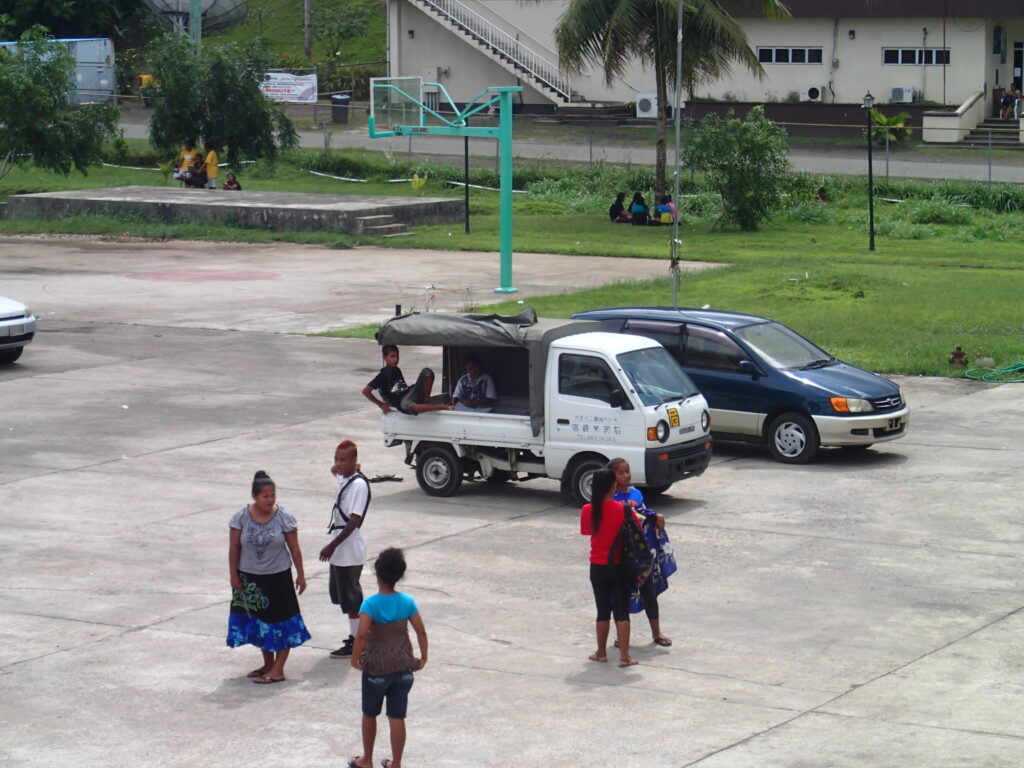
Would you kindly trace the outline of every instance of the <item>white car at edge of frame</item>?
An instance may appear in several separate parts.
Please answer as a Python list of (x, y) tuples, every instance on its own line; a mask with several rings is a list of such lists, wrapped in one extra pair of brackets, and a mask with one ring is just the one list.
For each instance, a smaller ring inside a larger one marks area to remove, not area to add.
[(14, 363), (21, 355), (25, 346), (32, 341), (35, 334), (37, 321), (26, 305), (15, 300), (0, 296), (0, 364), (7, 364)]

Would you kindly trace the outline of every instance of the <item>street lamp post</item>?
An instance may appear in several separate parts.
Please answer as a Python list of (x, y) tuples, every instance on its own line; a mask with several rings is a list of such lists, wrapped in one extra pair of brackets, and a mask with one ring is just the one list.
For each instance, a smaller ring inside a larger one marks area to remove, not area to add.
[(875, 251), (875, 238), (873, 192), (873, 163), (872, 146), (873, 142), (872, 129), (872, 112), (875, 99), (868, 90), (864, 98), (863, 105), (866, 114), (867, 132), (868, 176), (869, 216), (869, 251)]

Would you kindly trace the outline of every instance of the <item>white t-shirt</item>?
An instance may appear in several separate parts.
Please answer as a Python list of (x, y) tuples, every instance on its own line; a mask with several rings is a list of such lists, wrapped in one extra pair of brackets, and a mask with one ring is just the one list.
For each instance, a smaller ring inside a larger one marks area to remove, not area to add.
[(456, 410), (465, 411), (488, 412), (492, 411), (492, 405), (485, 405), (474, 407), (468, 405), (463, 401), (470, 400), (486, 399), (497, 400), (496, 388), (491, 375), (482, 372), (479, 378), (473, 380), (468, 373), (460, 377), (452, 396), (456, 401)]
[[(338, 477), (338, 491), (347, 486), (341, 497), (341, 509), (346, 516), (356, 515), (361, 516), (365, 514), (369, 501), (369, 491), (367, 482), (363, 477), (354, 475), (347, 477)], [(366, 547), (361, 528), (355, 528), (345, 540), (340, 543), (330, 558), (329, 564), (339, 566), (362, 565), (366, 557)], [(335, 505), (332, 510), (332, 530), (328, 535), (328, 543), (337, 537), (346, 524), (345, 520)]]

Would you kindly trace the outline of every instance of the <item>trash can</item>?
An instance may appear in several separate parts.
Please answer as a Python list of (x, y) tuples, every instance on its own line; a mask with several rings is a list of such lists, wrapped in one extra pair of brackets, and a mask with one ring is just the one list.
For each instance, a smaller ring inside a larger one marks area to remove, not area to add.
[(332, 122), (336, 124), (348, 123), (348, 110), (352, 97), (351, 91), (346, 93), (340, 93), (331, 95)]

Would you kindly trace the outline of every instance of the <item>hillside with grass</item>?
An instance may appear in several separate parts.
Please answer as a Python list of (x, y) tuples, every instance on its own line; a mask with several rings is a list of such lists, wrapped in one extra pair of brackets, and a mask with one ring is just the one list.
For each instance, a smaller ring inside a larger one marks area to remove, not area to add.
[[(312, 61), (306, 60), (303, 50), (303, 0), (248, 0), (248, 18), (243, 23), (229, 29), (212, 32), (203, 38), (213, 43), (224, 42), (248, 43), (258, 37), (265, 39), (284, 60), (293, 66), (308, 66), (321, 65), (333, 56), (322, 39), (314, 39)], [(385, 11), (382, 0), (369, 3), (371, 10), (367, 17), (367, 34), (348, 38), (337, 52), (337, 60), (344, 63), (374, 62), (384, 59), (386, 42)], [(313, 0), (315, 10), (323, 2), (323, 8), (336, 8), (339, 13), (344, 13), (347, 3), (336, 2), (326, 3), (322, 0)]]

